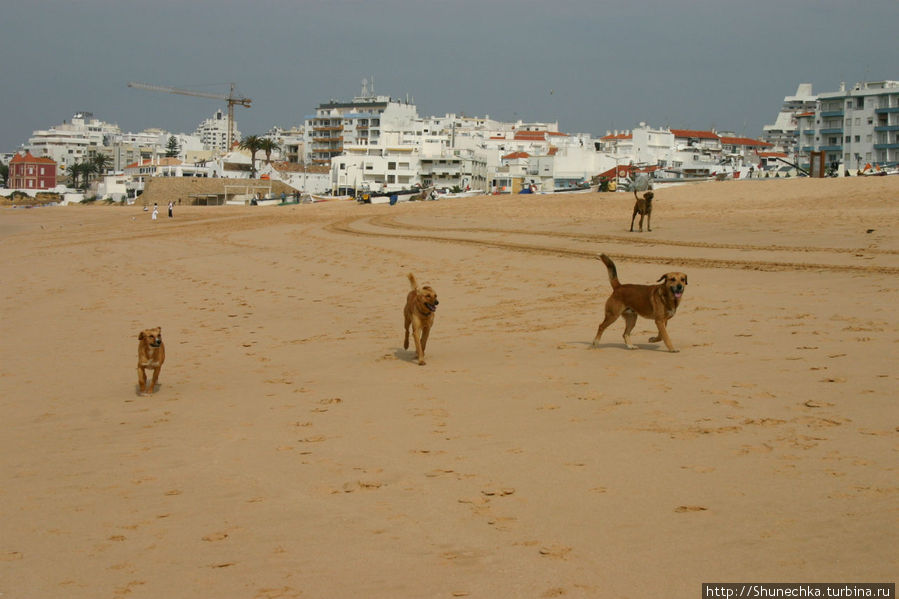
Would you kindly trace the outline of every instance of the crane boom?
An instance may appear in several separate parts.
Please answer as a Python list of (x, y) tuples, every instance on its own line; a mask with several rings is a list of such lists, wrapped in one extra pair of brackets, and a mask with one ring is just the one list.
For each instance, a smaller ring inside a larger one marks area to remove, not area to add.
[(207, 93), (164, 86), (135, 82), (129, 82), (127, 86), (139, 89), (197, 97), (212, 99), (223, 100), (227, 102), (228, 106), (228, 133), (227, 150), (230, 151), (233, 140), (234, 122), (234, 106), (237, 105), (250, 108), (252, 100), (248, 98), (234, 95), (235, 83), (230, 83), (230, 92), (228, 95)]

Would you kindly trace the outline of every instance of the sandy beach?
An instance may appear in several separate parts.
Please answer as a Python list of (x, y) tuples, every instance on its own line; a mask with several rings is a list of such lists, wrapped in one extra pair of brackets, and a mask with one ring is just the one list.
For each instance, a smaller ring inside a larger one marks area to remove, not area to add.
[[(628, 233), (634, 197), (627, 193), (495, 196), (375, 206), (341, 202), (285, 207), (176, 207), (174, 218), (154, 221), (139, 207), (0, 208), (2, 343), (0, 347), (0, 598), (312, 598), (699, 597), (702, 582), (893, 582), (897, 570), (899, 419), (896, 359), (899, 336), (899, 177), (702, 183), (657, 191), (651, 233)], [(625, 349), (620, 320), (591, 348), (611, 286), (598, 252), (614, 257), (622, 282), (651, 284), (668, 270), (685, 271), (690, 283), (669, 331), (679, 353), (652, 342), (654, 323), (640, 318), (634, 331), (639, 350)], [(402, 346), (402, 310), (410, 271), (438, 292), (440, 303), (423, 367)], [(161, 325), (168, 355), (155, 395), (137, 395), (137, 332)]]

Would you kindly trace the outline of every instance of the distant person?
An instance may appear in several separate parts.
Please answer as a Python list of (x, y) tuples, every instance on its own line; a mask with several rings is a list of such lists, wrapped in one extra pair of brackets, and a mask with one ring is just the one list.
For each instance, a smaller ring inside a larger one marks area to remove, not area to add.
[(168, 205), (168, 216), (169, 218), (173, 218), (173, 209), (174, 205), (172, 201), (170, 201)]
[(158, 206), (155, 202), (151, 217), (153, 221), (156, 221), (158, 217)]

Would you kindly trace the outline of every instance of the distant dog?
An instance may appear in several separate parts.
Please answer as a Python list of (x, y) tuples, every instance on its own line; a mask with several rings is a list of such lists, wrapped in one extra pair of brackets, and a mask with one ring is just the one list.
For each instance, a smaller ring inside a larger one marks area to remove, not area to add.
[(411, 324), (412, 334), (415, 345), (419, 365), (425, 365), (424, 355), (430, 331), (434, 322), (435, 312), (439, 303), (436, 292), (429, 286), (419, 287), (413, 274), (409, 272), (408, 276), (412, 289), (408, 294), (404, 310), (405, 330), (404, 349), (409, 349), (409, 330)]
[(630, 232), (634, 232), (634, 221), (637, 215), (640, 214), (639, 227), (641, 233), (643, 230), (643, 221), (645, 215), (647, 222), (647, 231), (651, 232), (651, 224), (652, 202), (654, 195), (652, 191), (646, 191), (642, 198), (638, 197), (636, 189), (634, 193), (636, 200), (632, 216), (632, 220), (630, 228)]
[(655, 321), (658, 328), (658, 336), (650, 338), (651, 344), (663, 340), (670, 352), (677, 352), (667, 332), (667, 321), (673, 318), (680, 303), (687, 281), (687, 275), (681, 272), (670, 272), (662, 275), (658, 280), (661, 284), (653, 285), (621, 284), (618, 279), (616, 266), (608, 256), (602, 254), (598, 257), (606, 265), (613, 291), (607, 300), (605, 306), (605, 318), (599, 327), (592, 345), (597, 346), (605, 329), (623, 315), (626, 323), (623, 337), (628, 349), (637, 349), (630, 341), (630, 335), (636, 323), (638, 315)]
[[(137, 366), (139, 391), (140, 395), (154, 393), (162, 365), (165, 360), (165, 349), (161, 335), (161, 326), (150, 329), (145, 329), (139, 333), (138, 360)], [(153, 369), (153, 379), (148, 383), (145, 369)]]

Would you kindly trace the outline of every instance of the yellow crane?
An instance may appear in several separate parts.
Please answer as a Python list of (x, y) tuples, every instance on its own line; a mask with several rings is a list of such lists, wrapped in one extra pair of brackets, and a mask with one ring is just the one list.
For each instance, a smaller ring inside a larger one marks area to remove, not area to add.
[(227, 148), (230, 152), (234, 136), (234, 106), (238, 105), (249, 108), (252, 101), (250, 98), (235, 95), (235, 83), (230, 83), (230, 93), (227, 95), (201, 92), (136, 82), (129, 82), (128, 87), (153, 91), (220, 100), (226, 101), (228, 105), (228, 131)]

